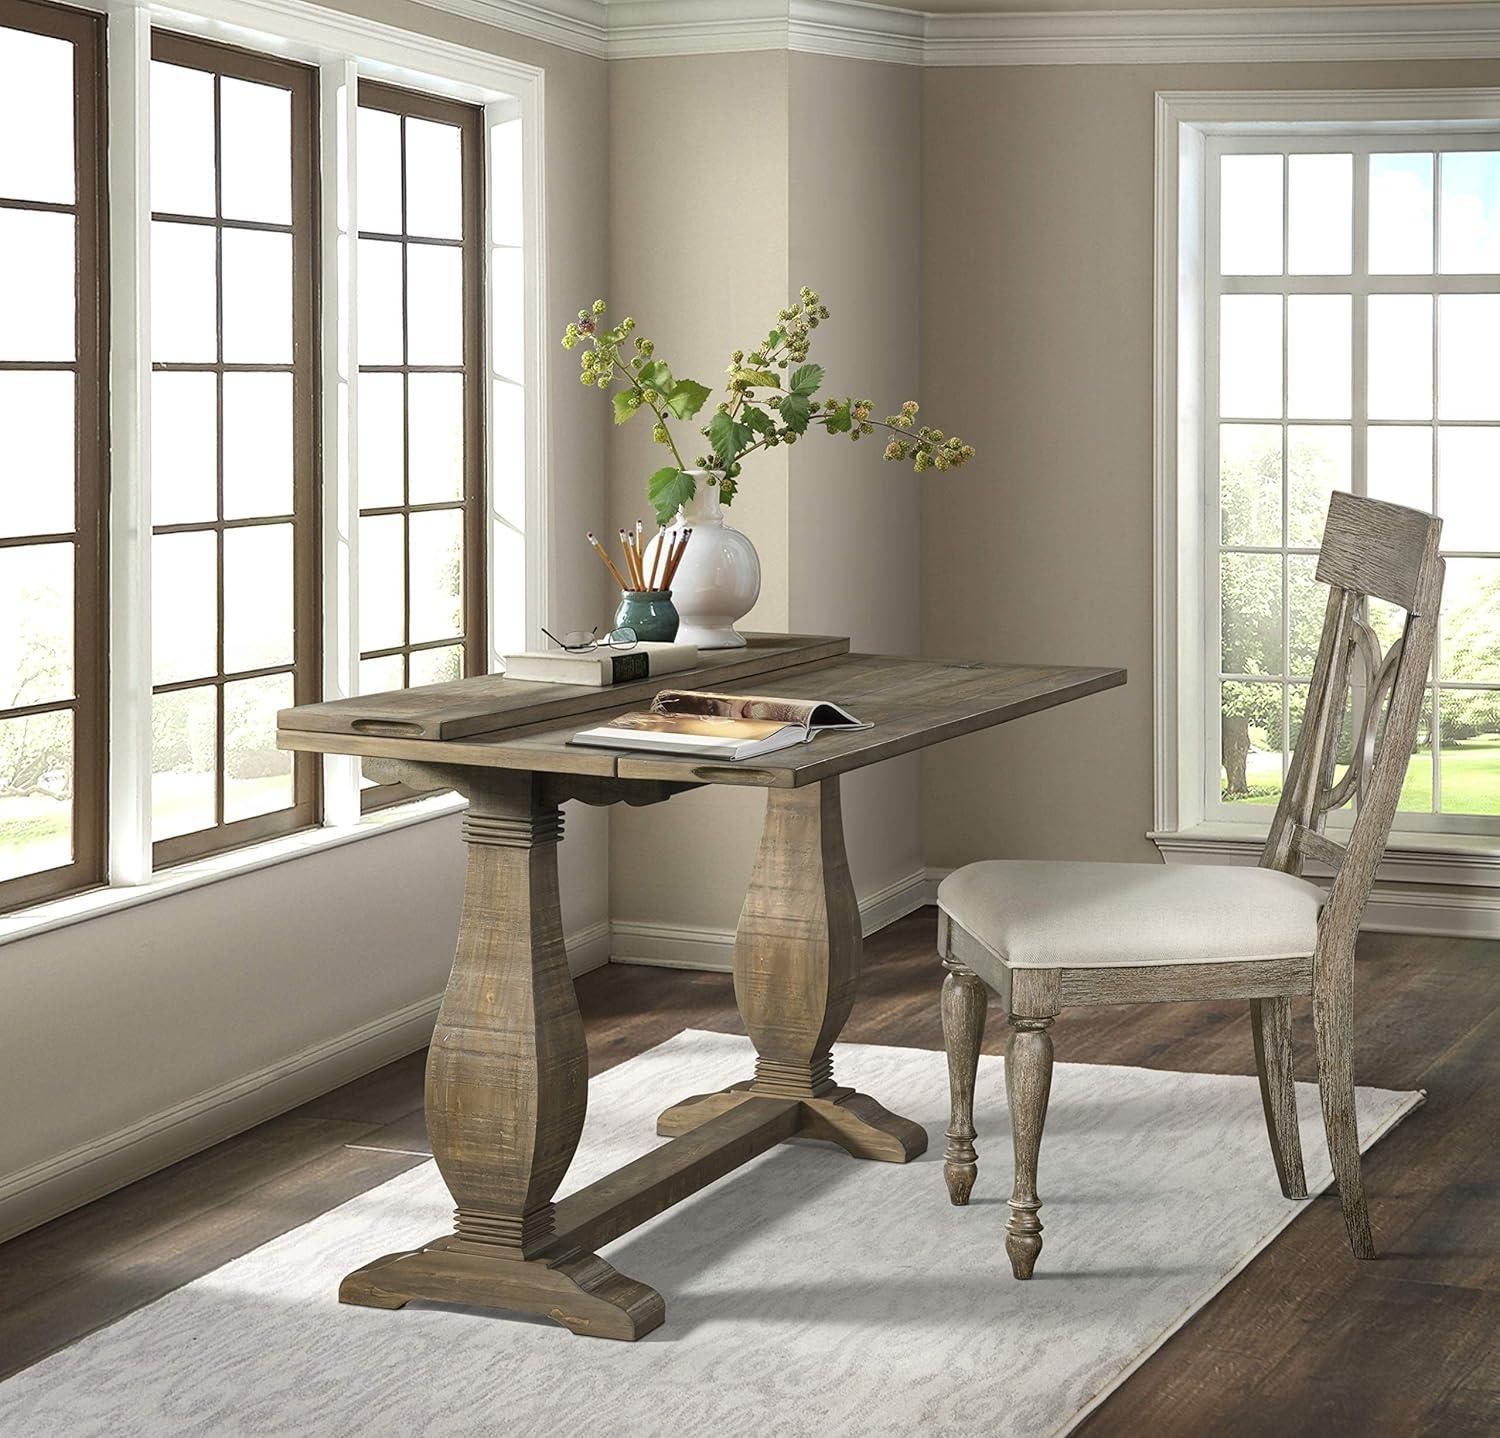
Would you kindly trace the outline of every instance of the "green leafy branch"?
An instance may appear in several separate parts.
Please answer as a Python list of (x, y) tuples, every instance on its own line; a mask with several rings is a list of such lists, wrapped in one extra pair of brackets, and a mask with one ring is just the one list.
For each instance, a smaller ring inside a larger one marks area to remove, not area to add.
[[(735, 350), (728, 367), (727, 396), (701, 430), (711, 452), (697, 456), (697, 469), (714, 472), (723, 504), (733, 503), (745, 457), (757, 451), (794, 443), (814, 425), (856, 441), (882, 427), (892, 435), (883, 452), (885, 460), (911, 462), (916, 472), (957, 468), (974, 456), (974, 449), (955, 436), (916, 423), (917, 401), (907, 400), (898, 413), (877, 420), (872, 401), (854, 397), (815, 399), (824, 379), (824, 368), (808, 361), (812, 332), (830, 313), (815, 292), (803, 286), (796, 304), (781, 310), (765, 339), (750, 351)], [(658, 470), (648, 481), (648, 497), (663, 525), (694, 497), (695, 484), (673, 439), (667, 416), (683, 421), (697, 415), (709, 397), (710, 389), (694, 380), (675, 380), (665, 363), (654, 359), (654, 343), (637, 335), (630, 359), (621, 362), (619, 350), (636, 325), (630, 317), (608, 331), (599, 328), (606, 307), (601, 299), (567, 326), (562, 342), (569, 350), (585, 340), (589, 345), (581, 359), (581, 382), (606, 390), (619, 380), (625, 385), (612, 396), (615, 423), (626, 423), (642, 407), (654, 414), (653, 440), (668, 447), (676, 463)]]

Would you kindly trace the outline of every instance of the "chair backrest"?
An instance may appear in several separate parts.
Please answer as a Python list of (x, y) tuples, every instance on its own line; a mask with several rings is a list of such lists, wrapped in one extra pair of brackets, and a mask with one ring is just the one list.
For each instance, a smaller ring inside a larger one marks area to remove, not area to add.
[[(1426, 696), (1446, 568), (1438, 550), (1442, 521), (1428, 513), (1335, 491), (1330, 504), (1316, 576), (1331, 589), (1299, 739), (1260, 864), (1298, 874), (1308, 856), (1333, 866), (1336, 875), (1320, 926), (1320, 950), (1331, 936), (1349, 951), (1393, 823)], [(1372, 596), (1407, 611), (1403, 632), (1385, 654), (1368, 620), (1367, 601)], [(1357, 799), (1357, 813), (1346, 845), (1336, 844), (1321, 832), (1328, 812)], [(1346, 708), (1353, 694), (1352, 743), (1349, 767), (1335, 783), (1334, 776)]]

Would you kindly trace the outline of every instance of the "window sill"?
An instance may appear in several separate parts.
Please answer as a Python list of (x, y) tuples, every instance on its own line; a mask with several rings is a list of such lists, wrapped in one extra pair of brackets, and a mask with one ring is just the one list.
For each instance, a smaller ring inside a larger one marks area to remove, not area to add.
[(374, 812), (352, 825), (307, 830), (162, 871), (140, 885), (104, 887), (0, 916), (0, 945), (46, 932), (233, 877), (460, 812), (468, 802), (462, 796), (446, 793), (429, 796), (400, 806)]
[[(1394, 883), (1500, 887), (1500, 837), (1469, 834), (1396, 831), (1391, 835), (1376, 881)], [(1266, 829), (1250, 824), (1205, 823), (1180, 831), (1153, 831), (1148, 834), (1166, 863), (1256, 863), (1265, 842)], [(1314, 878), (1330, 876), (1332, 871), (1325, 865), (1308, 862), (1307, 875)]]

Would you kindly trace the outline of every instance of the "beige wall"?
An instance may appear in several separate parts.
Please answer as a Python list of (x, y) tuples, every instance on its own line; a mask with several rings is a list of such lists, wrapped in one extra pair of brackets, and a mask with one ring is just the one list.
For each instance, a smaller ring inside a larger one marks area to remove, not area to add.
[[(610, 162), (611, 304), (634, 314), (677, 370), (717, 385), (733, 348), (750, 348), (804, 282), (821, 292), (835, 316), (817, 335), (812, 356), (827, 367), (829, 392), (857, 392), (891, 408), (917, 389), (920, 221), (916, 206), (921, 94), (919, 71), (873, 63), (770, 53), (627, 61), (611, 65)], [(845, 634), (867, 648), (914, 653), (920, 641), (919, 490), (913, 476), (883, 464), (873, 436), (856, 445), (818, 433), (748, 465), (729, 519), (753, 538), (763, 561), (763, 591), (748, 627)], [(732, 931), (754, 856), (764, 799), (751, 792), (724, 790), (689, 794), (655, 809), (611, 813), (611, 910), (617, 924)], [(851, 779), (845, 786), (846, 827), (856, 887), (867, 896), (921, 869), (919, 769), (911, 761)], [(617, 431), (611, 448), (611, 531), (642, 513), (644, 478), (662, 462), (640, 420)], [(617, 930), (617, 955), (641, 956), (640, 945)]]
[(1151, 860), (1156, 852), (1144, 837), (1152, 822), (1152, 374), (1154, 93), (1158, 90), (1398, 88), (1493, 85), (1493, 63), (1406, 63), (1124, 67), (1075, 66), (932, 70), (924, 74), (924, 389), (981, 452), (971, 468), (925, 489), (923, 642), (926, 653), (1128, 666), (1128, 687), (932, 750), (926, 764), (925, 823), (928, 863), (944, 867), (991, 855)]
[[(870, 398), (883, 416), (922, 388), (919, 317), (921, 312), (921, 73), (914, 68), (795, 54), (791, 55), (790, 279), (793, 292), (805, 283), (820, 293), (833, 315), (816, 333), (813, 355), (826, 369), (825, 392)], [(847, 634), (856, 648), (914, 655), (921, 644), (921, 480), (906, 466), (883, 462), (881, 430), (856, 442), (816, 433), (791, 451), (790, 626), (794, 632)], [(907, 878), (922, 869), (920, 760), (912, 758), (848, 776), (843, 783), (844, 820), (852, 873), (862, 898)]]

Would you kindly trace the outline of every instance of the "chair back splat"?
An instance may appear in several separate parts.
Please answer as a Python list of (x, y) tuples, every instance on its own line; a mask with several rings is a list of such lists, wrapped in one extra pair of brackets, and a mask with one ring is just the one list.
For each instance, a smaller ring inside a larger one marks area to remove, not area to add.
[[(1320, 923), (1320, 957), (1332, 958), (1331, 949), (1352, 949), (1358, 924), (1391, 830), (1426, 695), (1446, 567), (1438, 552), (1442, 520), (1426, 513), (1336, 491), (1331, 500), (1316, 577), (1329, 586), (1328, 603), (1299, 739), (1261, 860), (1262, 865), (1298, 875), (1308, 857), (1334, 868), (1334, 884)], [(1368, 599), (1374, 597), (1406, 611), (1404, 630), (1385, 653), (1368, 620)], [(1327, 813), (1355, 800), (1357, 811), (1346, 846), (1322, 833)], [(1334, 774), (1351, 695), (1352, 745), (1348, 768), (1335, 783)]]

